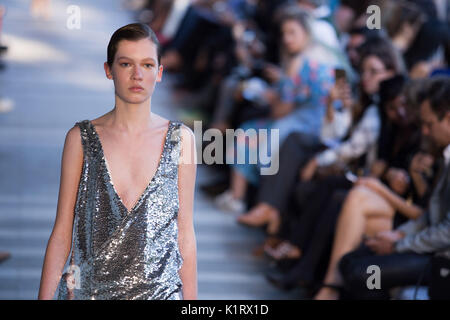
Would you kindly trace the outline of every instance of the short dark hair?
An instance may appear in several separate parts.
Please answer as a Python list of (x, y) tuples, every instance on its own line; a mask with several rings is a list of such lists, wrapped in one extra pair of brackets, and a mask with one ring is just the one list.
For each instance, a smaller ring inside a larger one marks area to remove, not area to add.
[(393, 100), (402, 94), (406, 83), (407, 83), (407, 79), (404, 75), (398, 74), (392, 77), (381, 82), (380, 85), (379, 90), (380, 106), (382, 109), (386, 107), (387, 103)]
[(115, 31), (111, 37), (107, 49), (107, 63), (111, 68), (118, 48), (118, 45), (121, 40), (125, 40), (136, 41), (147, 38), (156, 45), (157, 49), (157, 59), (158, 65), (160, 64), (161, 54), (161, 46), (159, 41), (156, 35), (152, 29), (148, 25), (141, 23), (133, 23), (124, 26)]
[(429, 84), (426, 90), (426, 100), (428, 100), (433, 111), (437, 116), (439, 120), (442, 120), (445, 116), (447, 112), (450, 112), (450, 77), (437, 77), (430, 80)]

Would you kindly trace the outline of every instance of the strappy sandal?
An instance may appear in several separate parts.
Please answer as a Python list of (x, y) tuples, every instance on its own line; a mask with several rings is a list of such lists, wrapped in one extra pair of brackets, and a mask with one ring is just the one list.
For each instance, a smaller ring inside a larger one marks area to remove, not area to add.
[(256, 247), (253, 251), (253, 255), (256, 256), (263, 256), (264, 254), (264, 250), (266, 247), (273, 248), (274, 248), (280, 244), (283, 240), (279, 238), (272, 236), (270, 236), (266, 238), (266, 240), (262, 244)]
[(277, 261), (284, 260), (295, 260), (300, 258), (301, 256), (301, 250), (287, 241), (284, 241), (274, 248), (269, 246), (265, 246), (264, 251), (269, 257)]

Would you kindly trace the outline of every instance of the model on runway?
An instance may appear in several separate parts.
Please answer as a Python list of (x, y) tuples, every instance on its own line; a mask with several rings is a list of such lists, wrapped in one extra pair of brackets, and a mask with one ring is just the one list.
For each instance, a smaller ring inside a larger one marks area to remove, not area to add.
[[(62, 158), (60, 187), (56, 219), (47, 247), (42, 273), (39, 299), (51, 299), (56, 295), (60, 299), (197, 299), (196, 243), (193, 224), (193, 203), (196, 171), (194, 135), (192, 131), (181, 123), (165, 119), (151, 111), (151, 100), (156, 84), (162, 80), (163, 67), (160, 63), (160, 45), (153, 31), (147, 25), (135, 23), (122, 27), (113, 34), (108, 45), (107, 60), (104, 65), (107, 78), (113, 80), (115, 89), (115, 106), (111, 111), (95, 119), (77, 122), (67, 133)], [(63, 270), (68, 259), (68, 269)]]

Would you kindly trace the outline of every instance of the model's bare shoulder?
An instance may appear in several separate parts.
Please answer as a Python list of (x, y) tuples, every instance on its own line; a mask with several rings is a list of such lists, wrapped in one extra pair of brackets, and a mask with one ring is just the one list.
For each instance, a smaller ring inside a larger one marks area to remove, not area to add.
[(82, 153), (82, 152), (81, 131), (79, 126), (78, 125), (74, 125), (71, 129), (69, 129), (66, 135), (64, 148), (65, 150), (70, 149), (71, 153), (75, 152), (76, 153)]
[[(71, 180), (77, 180), (81, 172), (82, 163), (83, 159), (83, 149), (81, 135), (81, 130), (78, 125), (74, 125), (71, 129), (69, 129), (66, 135), (63, 153), (62, 158), (62, 171), (61, 182), (64, 182), (65, 178), (69, 178)], [(73, 184), (77, 181), (71, 181), (71, 184)]]

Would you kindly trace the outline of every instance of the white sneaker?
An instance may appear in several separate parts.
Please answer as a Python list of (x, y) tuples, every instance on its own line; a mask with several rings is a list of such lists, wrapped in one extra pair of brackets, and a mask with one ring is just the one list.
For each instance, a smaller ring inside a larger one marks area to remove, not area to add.
[(232, 199), (232, 195), (230, 191), (228, 190), (226, 190), (226, 191), (222, 193), (215, 197), (214, 202), (216, 206), (220, 208), (224, 206), (224, 204)]
[(223, 193), (219, 195), (215, 198), (214, 202), (218, 208), (222, 209), (222, 210), (237, 214), (242, 213), (245, 211), (245, 205), (244, 201), (237, 199), (235, 199), (232, 195), (231, 191), (228, 190)]

